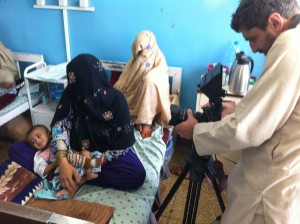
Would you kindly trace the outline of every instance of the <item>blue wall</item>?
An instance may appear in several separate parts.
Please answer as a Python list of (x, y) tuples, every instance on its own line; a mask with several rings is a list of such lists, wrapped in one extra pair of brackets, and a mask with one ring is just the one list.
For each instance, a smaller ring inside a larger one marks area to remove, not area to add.
[[(155, 34), (157, 41), (167, 60), (169, 66), (178, 66), (183, 68), (181, 103), (184, 108), (189, 107), (195, 110), (196, 90), (200, 75), (205, 72), (207, 64), (214, 62), (228, 63), (228, 50), (235, 40), (239, 41), (241, 49), (254, 59), (255, 65), (253, 75), (259, 76), (264, 60), (264, 55), (253, 55), (248, 45), (244, 40), (241, 34), (235, 33), (230, 27), (231, 16), (238, 4), (239, 0), (89, 0), (89, 5), (95, 7), (95, 12), (73, 11), (68, 11), (68, 15), (70, 39), (71, 59), (80, 53), (86, 52), (94, 54), (100, 59), (122, 61), (128, 61), (131, 56), (131, 45), (137, 33), (146, 29), (150, 30)], [(7, 47), (14, 51), (37, 53), (43, 53), (46, 61), (49, 65), (66, 61), (66, 55), (63, 25), (63, 15), (62, 10), (41, 9), (32, 8), (36, 0), (0, 0), (0, 40)], [(58, 0), (46, 0), (46, 4), (58, 5)], [(78, 0), (69, 0), (69, 5), (78, 4)]]

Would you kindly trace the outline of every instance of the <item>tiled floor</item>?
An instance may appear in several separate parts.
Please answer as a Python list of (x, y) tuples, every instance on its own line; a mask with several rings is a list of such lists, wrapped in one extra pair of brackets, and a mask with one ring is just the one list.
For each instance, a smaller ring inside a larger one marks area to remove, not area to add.
[[(222, 214), (215, 192), (213, 188), (204, 180), (201, 187), (201, 191), (196, 219), (196, 224), (207, 224), (212, 222), (217, 217)], [(189, 181), (189, 179), (184, 179), (180, 186), (157, 223), (160, 224), (181, 224), (182, 222), (184, 211)], [(169, 163), (169, 167), (176, 166), (184, 166), (190, 152), (190, 147), (176, 144), (175, 148), (174, 153)], [(167, 179), (161, 181), (162, 188), (162, 192), (161, 196), (164, 201), (166, 196), (172, 187), (176, 180), (177, 180), (178, 176), (173, 174)], [(226, 192), (222, 192), (221, 194), (226, 206)]]
[[(209, 186), (205, 180), (202, 183), (200, 199), (198, 208), (196, 224), (207, 224), (212, 222), (215, 218), (221, 214), (221, 210), (218, 203), (215, 193), (212, 187)], [(181, 224), (183, 218), (185, 203), (189, 181), (189, 179), (184, 179), (177, 191), (159, 219), (158, 224)], [(190, 147), (181, 144), (179, 145), (177, 144), (174, 149), (174, 153), (169, 163), (169, 167), (176, 166), (184, 166), (190, 151)], [(163, 201), (179, 176), (171, 174), (171, 176), (165, 180), (161, 180), (161, 197)], [(8, 139), (0, 137), (0, 163), (8, 158), (7, 150), (12, 141)], [(226, 193), (222, 191), (222, 197), (226, 205)]]

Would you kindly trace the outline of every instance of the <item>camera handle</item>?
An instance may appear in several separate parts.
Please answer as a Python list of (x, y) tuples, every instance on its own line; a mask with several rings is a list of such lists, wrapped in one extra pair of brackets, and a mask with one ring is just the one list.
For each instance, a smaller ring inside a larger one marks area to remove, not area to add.
[(190, 177), (187, 195), (184, 214), (183, 220), (183, 224), (194, 224), (196, 220), (196, 217), (200, 195), (202, 182), (205, 177), (205, 173), (209, 177), (213, 184), (213, 187), (221, 209), (222, 213), (224, 212), (225, 206), (217, 183), (214, 169), (212, 165), (212, 156), (199, 156), (196, 151), (194, 144), (193, 143), (192, 148), (190, 155), (186, 161), (181, 173), (174, 184), (170, 191), (161, 205), (155, 216), (157, 221), (158, 221), (160, 217), (169, 203), (180, 186), (185, 177), (188, 172), (190, 172)]

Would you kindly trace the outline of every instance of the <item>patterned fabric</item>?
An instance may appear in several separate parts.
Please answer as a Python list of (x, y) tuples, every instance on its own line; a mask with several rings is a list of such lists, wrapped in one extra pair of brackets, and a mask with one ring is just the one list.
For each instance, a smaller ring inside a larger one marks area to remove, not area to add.
[(73, 114), (71, 111), (65, 118), (61, 120), (54, 123), (51, 130), (52, 130), (52, 140), (50, 144), (51, 151), (55, 154), (57, 150), (69, 150), (67, 151), (71, 153), (70, 142), (70, 133), (72, 124)]
[[(87, 54), (81, 54), (74, 58), (67, 66), (67, 71), (68, 85), (63, 93), (52, 122), (53, 132), (52, 141), (56, 141), (65, 135), (65, 139), (70, 139), (70, 146), (73, 150), (80, 151), (84, 149), (91, 151), (97, 151), (104, 152), (108, 150), (114, 150), (125, 149), (133, 145), (135, 140), (132, 126), (130, 123), (130, 117), (127, 103), (122, 93), (115, 89), (110, 85), (106, 74), (100, 61), (94, 56)], [(56, 130), (57, 126), (54, 124), (60, 124), (60, 129)], [(63, 126), (59, 122), (65, 119)], [(69, 142), (65, 142), (67, 146)]]
[(147, 124), (151, 125), (154, 119), (162, 125), (167, 125), (171, 117), (170, 109), (169, 86), (168, 67), (164, 56), (157, 44), (156, 39), (153, 33), (149, 31), (141, 31), (136, 37), (132, 45), (132, 51), (133, 57), (126, 65), (120, 77), (113, 87), (118, 89), (124, 94), (129, 106), (131, 116), (135, 124)]
[[(52, 135), (55, 140), (51, 142), (50, 147), (53, 153), (56, 153), (57, 150), (68, 150), (69, 153), (72, 154), (72, 151), (70, 147), (70, 140), (69, 142), (70, 136), (71, 127), (72, 125), (73, 113), (71, 112), (66, 118), (62, 120), (55, 123), (52, 128)], [(111, 151), (109, 150), (104, 153), (109, 154), (110, 159), (115, 159), (122, 155), (124, 155), (128, 152), (129, 148), (126, 149), (114, 150)], [(89, 140), (86, 139), (82, 141), (82, 145), (81, 150), (89, 150), (90, 145)], [(62, 143), (64, 144), (59, 144)]]
[(33, 195), (35, 191), (41, 188), (41, 183), (42, 179), (37, 176), (33, 173), (24, 168), (12, 160), (8, 159), (0, 164), (0, 177), (1, 175), (0, 184), (0, 200), (12, 202), (19, 204), (25, 204)]

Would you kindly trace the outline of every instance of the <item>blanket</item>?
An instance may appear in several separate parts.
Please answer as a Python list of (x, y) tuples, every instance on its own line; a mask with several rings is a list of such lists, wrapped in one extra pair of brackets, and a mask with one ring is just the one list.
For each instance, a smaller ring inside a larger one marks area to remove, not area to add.
[(33, 173), (16, 163), (9, 159), (1, 163), (0, 170), (0, 177), (1, 175), (0, 184), (0, 200), (13, 202), (15, 203), (24, 205), (32, 196), (36, 190), (41, 188), (41, 178), (37, 176)]

